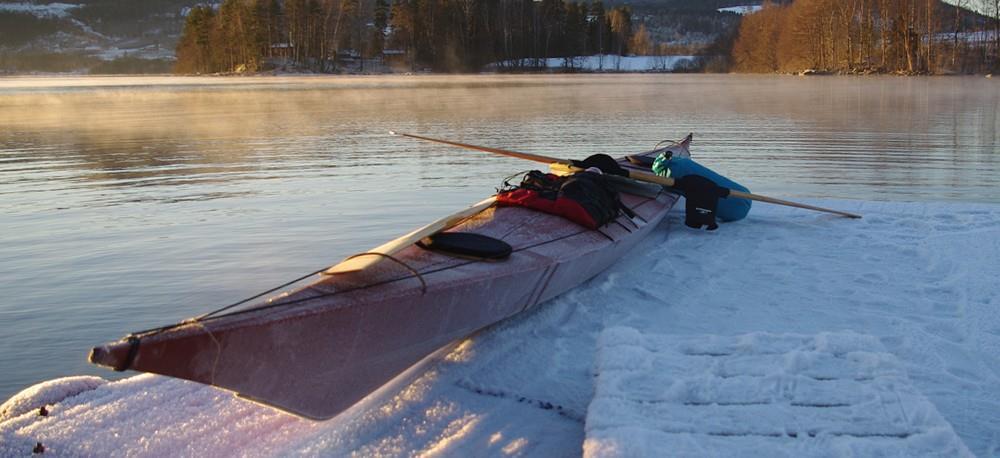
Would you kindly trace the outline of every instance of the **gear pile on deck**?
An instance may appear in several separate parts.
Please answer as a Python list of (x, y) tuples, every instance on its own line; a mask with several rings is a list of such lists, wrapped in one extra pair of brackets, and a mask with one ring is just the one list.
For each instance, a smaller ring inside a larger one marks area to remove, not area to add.
[(623, 213), (630, 216), (631, 211), (621, 203), (619, 194), (604, 178), (599, 170), (579, 172), (572, 175), (561, 176), (536, 170), (532, 170), (524, 174), (520, 185), (514, 186), (505, 181), (505, 187), (497, 194), (497, 204), (503, 206), (520, 206), (555, 215), (559, 215), (590, 229), (597, 229), (606, 225)]

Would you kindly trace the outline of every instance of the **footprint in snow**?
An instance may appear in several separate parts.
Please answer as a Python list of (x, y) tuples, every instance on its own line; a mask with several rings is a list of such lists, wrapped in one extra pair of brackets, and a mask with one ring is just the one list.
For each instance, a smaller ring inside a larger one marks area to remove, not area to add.
[(957, 327), (950, 323), (944, 322), (933, 322), (924, 327), (924, 331), (930, 334), (953, 343), (961, 343), (965, 341), (965, 336)]

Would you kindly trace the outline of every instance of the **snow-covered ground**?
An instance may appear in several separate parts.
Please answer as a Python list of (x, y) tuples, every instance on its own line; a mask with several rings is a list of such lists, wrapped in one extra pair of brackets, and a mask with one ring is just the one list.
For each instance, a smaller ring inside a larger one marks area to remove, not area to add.
[[(172, 59), (176, 56), (172, 45), (161, 46), (158, 42), (150, 44), (148, 38), (115, 37), (102, 34), (86, 23), (72, 16), (73, 10), (80, 8), (81, 4), (11, 2), (13, 3), (0, 3), (0, 12), (9, 12), (30, 14), (43, 19), (59, 20), (75, 27), (59, 31), (34, 40), (25, 47), (29, 49), (42, 49), (56, 53), (73, 52), (94, 56), (105, 61), (109, 61), (128, 56), (143, 59)], [(158, 34), (160, 30), (146, 30), (147, 34)]]
[(996, 40), (996, 30), (984, 30), (980, 31), (955, 33), (939, 33), (935, 35), (936, 41), (945, 43), (957, 40), (972, 44), (990, 44)]
[(154, 44), (150, 45), (132, 48), (122, 48), (115, 46), (104, 48), (89, 49), (98, 57), (103, 60), (110, 61), (116, 59), (130, 56), (145, 59), (161, 59), (174, 60), (175, 56), (174, 50)]
[(38, 17), (43, 17), (65, 18), (69, 17), (70, 10), (77, 8), (81, 5), (62, 3), (38, 3), (16, 2), (10, 3), (0, 3), (0, 11), (23, 13), (29, 13)]
[[(500, 66), (506, 68), (532, 68), (539, 67), (553, 69), (572, 69), (586, 71), (631, 72), (671, 71), (686, 66), (690, 66), (696, 62), (697, 56), (630, 56), (608, 55), (594, 55), (567, 58), (527, 59), (503, 62)], [(492, 64), (489, 68), (496, 68), (498, 64)]]
[(739, 6), (720, 8), (716, 11), (723, 12), (727, 12), (734, 13), (742, 15), (747, 15), (759, 11), (763, 8), (761, 5), (746, 5), (742, 6)]
[(587, 456), (647, 456), (650, 450), (670, 450), (672, 456), (728, 456), (737, 451), (740, 456), (972, 456), (967, 448), (933, 405), (912, 386), (898, 360), (886, 351), (877, 337), (850, 332), (822, 333), (814, 335), (754, 333), (738, 336), (681, 336), (641, 332), (631, 327), (617, 327), (604, 331), (598, 341), (595, 394), (588, 409), (584, 449)]
[(156, 456), (303, 455), (471, 456), (494, 455), (569, 456), (588, 455), (662, 456), (664, 443), (687, 455), (832, 456), (951, 456), (1000, 454), (1000, 272), (1000, 206), (983, 204), (811, 201), (820, 205), (864, 214), (862, 221), (757, 203), (748, 220), (722, 225), (717, 232), (694, 231), (681, 224), (682, 214), (675, 210), (661, 228), (610, 270), (569, 293), (467, 339), (390, 384), (332, 421), (314, 422), (293, 417), (204, 386), (147, 374), (107, 384), (91, 378), (74, 378), (30, 388), (0, 409), (0, 455), (29, 455), (38, 443), (55, 456)]

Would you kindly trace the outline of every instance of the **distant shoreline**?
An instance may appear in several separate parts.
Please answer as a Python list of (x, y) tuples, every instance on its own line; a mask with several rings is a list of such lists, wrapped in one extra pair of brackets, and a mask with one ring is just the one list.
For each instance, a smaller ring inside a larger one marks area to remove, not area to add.
[(424, 70), (412, 71), (368, 72), (322, 72), (275, 70), (250, 72), (188, 73), (90, 73), (83, 71), (61, 72), (30, 71), (24, 72), (0, 72), (0, 78), (37, 77), (41, 78), (48, 77), (176, 77), (180, 78), (201, 77), (219, 78), (242, 77), (334, 77), (391, 76), (439, 76), (512, 75), (622, 75), (683, 74), (771, 76), (828, 77), (978, 77), (993, 78), (993, 73), (918, 73), (865, 71), (861, 72), (815, 71), (755, 73), (751, 72), (715, 72), (686, 69), (665, 70), (661, 69), (628, 70), (616, 69), (567, 69), (553, 68), (545, 69), (525, 67), (487, 70), (476, 72), (436, 72)]
[[(603, 54), (569, 57), (539, 58), (527, 58), (498, 62), (486, 65), (479, 72), (437, 72), (425, 67), (409, 71), (401, 65), (390, 66), (383, 62), (370, 61), (362, 65), (357, 62), (341, 63), (336, 71), (328, 72), (317, 71), (285, 62), (271, 62), (268, 70), (207, 73), (175, 73), (166, 70), (173, 68), (173, 61), (161, 60), (152, 61), (156, 66), (142, 64), (145, 59), (133, 58), (122, 59), (123, 64), (117, 61), (109, 61), (106, 65), (63, 71), (13, 71), (0, 69), (0, 77), (23, 76), (136, 76), (302, 76), (315, 75), (338, 76), (423, 75), (525, 74), (688, 74), (695, 73), (720, 74), (822, 76), (981, 76), (992, 77), (991, 73), (964, 73), (944, 72), (938, 73), (877, 70), (873, 69), (841, 70), (805, 69), (797, 71), (773, 72), (732, 72), (724, 56), (686, 55), (653, 55), (647, 56)], [(133, 71), (114, 72), (120, 68), (155, 70), (151, 72)]]

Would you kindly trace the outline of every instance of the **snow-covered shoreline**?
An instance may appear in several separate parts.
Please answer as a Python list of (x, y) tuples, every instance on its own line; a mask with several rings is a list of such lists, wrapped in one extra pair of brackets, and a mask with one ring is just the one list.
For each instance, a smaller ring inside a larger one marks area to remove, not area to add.
[(702, 57), (687, 55), (641, 56), (598, 55), (558, 58), (548, 58), (542, 59), (528, 58), (497, 63), (487, 66), (486, 71), (498, 70), (505, 71), (537, 71), (541, 69), (565, 71), (588, 72), (630, 73), (637, 72), (669, 72), (694, 68)]
[[(903, 406), (928, 413), (886, 427), (929, 425), (936, 433), (916, 445), (928, 453), (959, 454), (964, 446), (980, 457), (1000, 454), (1000, 303), (996, 258), (1000, 257), (1000, 206), (987, 204), (814, 201), (809, 202), (866, 215), (858, 221), (782, 207), (756, 205), (748, 220), (721, 226), (718, 232), (693, 231), (680, 224), (682, 214), (675, 210), (664, 225), (617, 265), (579, 288), (536, 309), (477, 334), (339, 417), (326, 422), (307, 421), (248, 402), (216, 389), (156, 376), (142, 375), (116, 382), (76, 380), (64, 387), (88, 388), (57, 402), (51, 387), (19, 398), (18, 411), (0, 419), (0, 455), (29, 455), (38, 442), (56, 456), (183, 455), (187, 456), (384, 454), (389, 455), (484, 455), (580, 456), (594, 419), (621, 421), (597, 409), (596, 386), (609, 364), (637, 364), (644, 361), (606, 354), (608, 329), (628, 329), (642, 335), (668, 336), (681, 342), (726, 341), (743, 335), (774, 336), (778, 339), (852, 335), (851, 349), (884, 356), (862, 356), (892, 369), (879, 377), (900, 377), (896, 387), (914, 398)], [(773, 449), (773, 436), (742, 437), (740, 454)], [(809, 445), (830, 451), (836, 429), (820, 425)], [(669, 371), (639, 371), (646, 377), (667, 376)], [(850, 437), (836, 436), (838, 444), (859, 445)], [(637, 439), (639, 454), (654, 452)], [(694, 371), (686, 383), (712, 372)], [(48, 415), (40, 416), (37, 408), (44, 404)], [(655, 422), (634, 425), (652, 429)]]

